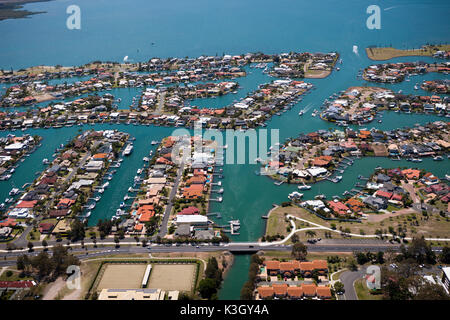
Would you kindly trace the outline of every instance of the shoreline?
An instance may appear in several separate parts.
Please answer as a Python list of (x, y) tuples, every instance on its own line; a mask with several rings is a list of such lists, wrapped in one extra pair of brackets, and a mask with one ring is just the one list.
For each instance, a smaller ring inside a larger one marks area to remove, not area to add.
[(438, 51), (450, 51), (450, 45), (446, 44), (444, 45), (425, 45), (421, 48), (413, 49), (400, 49), (389, 47), (385, 47), (365, 48), (366, 56), (371, 60), (376, 61), (380, 61), (389, 60), (394, 58), (411, 56), (418, 57), (428, 56), (432, 56)]
[(0, 3), (0, 21), (11, 19), (18, 19), (27, 18), (30, 16), (38, 14), (47, 13), (46, 11), (30, 11), (23, 9), (23, 5), (30, 3), (43, 2), (48, 2), (53, 0), (4, 0), (5, 2)]

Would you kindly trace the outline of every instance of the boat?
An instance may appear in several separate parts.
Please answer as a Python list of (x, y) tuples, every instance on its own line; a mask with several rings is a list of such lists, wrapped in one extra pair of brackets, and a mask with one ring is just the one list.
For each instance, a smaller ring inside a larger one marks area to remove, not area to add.
[(304, 111), (302, 110), (297, 114), (300, 116), (302, 116), (304, 113)]
[(121, 208), (125, 207), (125, 203), (123, 202), (121, 202), (119, 206)]
[(97, 202), (100, 201), (101, 197), (99, 196), (98, 196), (93, 199)]
[(99, 188), (101, 189), (97, 190), (100, 194), (103, 194), (104, 190), (103, 188)]
[(450, 175), (448, 174), (446, 174), (445, 177), (447, 181), (450, 181)]
[(380, 170), (383, 168), (381, 166), (377, 166), (376, 168), (375, 166), (375, 170)]
[(443, 159), (443, 157), (441, 156), (437, 156), (433, 157), (433, 160), (436, 161), (442, 161)]
[(149, 160), (149, 158), (148, 157), (144, 157), (143, 160), (144, 162), (148, 162)]
[(303, 193), (300, 193), (296, 191), (293, 192), (288, 195), (288, 199), (290, 200), (301, 199), (299, 198), (303, 197)]
[(414, 158), (410, 161), (415, 162), (422, 162), (422, 159), (416, 158)]
[(132, 143), (128, 144), (122, 154), (123, 156), (127, 156), (130, 155), (133, 149), (133, 145), (131, 144)]
[(109, 186), (109, 182), (107, 182), (102, 185), (102, 189), (105, 189)]
[(18, 188), (13, 188), (9, 193), (10, 196), (14, 196), (18, 194), (20, 191)]
[(43, 159), (42, 163), (45, 165), (49, 163), (49, 161), (46, 157), (45, 159)]
[(154, 139), (151, 143), (151, 145), (157, 145), (159, 142), (155, 140)]
[(89, 210), (93, 210), (96, 206), (96, 205), (97, 204), (93, 203), (89, 205), (88, 208)]
[(419, 88), (417, 84), (414, 86), (415, 91), (416, 90), (420, 89)]
[(303, 185), (299, 185), (298, 188), (300, 190), (307, 190), (311, 189), (311, 186), (304, 184)]

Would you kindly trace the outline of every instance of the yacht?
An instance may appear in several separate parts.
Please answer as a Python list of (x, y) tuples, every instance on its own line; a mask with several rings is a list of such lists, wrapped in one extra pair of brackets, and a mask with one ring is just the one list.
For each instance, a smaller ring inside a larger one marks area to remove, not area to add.
[(307, 190), (311, 189), (311, 186), (304, 184), (303, 185), (299, 185), (298, 188), (300, 190)]
[(296, 191), (293, 192), (288, 195), (288, 199), (292, 200), (297, 199), (301, 199), (299, 198), (303, 197), (303, 193), (300, 193)]
[(133, 149), (133, 145), (131, 144), (132, 143), (128, 144), (122, 154), (123, 156), (127, 156), (130, 155)]
[(9, 193), (10, 196), (14, 196), (18, 194), (20, 191), (18, 188), (13, 188)]

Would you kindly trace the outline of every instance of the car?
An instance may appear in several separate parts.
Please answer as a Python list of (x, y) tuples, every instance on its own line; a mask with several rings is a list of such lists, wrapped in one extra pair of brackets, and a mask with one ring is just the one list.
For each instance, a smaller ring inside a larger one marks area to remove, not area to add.
[(249, 245), (249, 248), (254, 248), (254, 246), (253, 245)]
[(199, 247), (199, 245), (196, 245), (197, 250)]

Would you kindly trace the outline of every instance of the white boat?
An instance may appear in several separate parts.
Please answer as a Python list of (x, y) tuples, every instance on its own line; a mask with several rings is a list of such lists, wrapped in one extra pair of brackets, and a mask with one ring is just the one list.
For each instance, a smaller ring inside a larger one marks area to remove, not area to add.
[(105, 189), (102, 188), (98, 189), (98, 192), (101, 194), (105, 193), (104, 192), (104, 190)]
[(422, 162), (422, 159), (416, 158), (414, 158), (410, 161), (415, 162)]
[(450, 180), (450, 175), (448, 174), (446, 174), (445, 177), (449, 182)]
[(93, 210), (96, 206), (96, 205), (97, 204), (93, 203), (89, 205), (88, 208), (89, 210)]
[(102, 189), (105, 189), (109, 186), (109, 182), (107, 182), (102, 185)]
[(433, 157), (433, 160), (436, 161), (442, 161), (443, 159), (443, 157), (441, 156), (437, 156)]
[(143, 159), (144, 162), (148, 162), (149, 160), (149, 158), (145, 157)]
[(311, 186), (304, 184), (303, 185), (299, 185), (298, 188), (300, 190), (307, 190), (311, 189)]
[(91, 211), (88, 211), (84, 217), (85, 218), (86, 218), (90, 217), (91, 213)]
[(128, 144), (122, 154), (123, 156), (127, 156), (130, 155), (133, 149), (133, 145), (131, 144), (132, 143)]
[(47, 163), (48, 165), (49, 161), (46, 157), (45, 159), (43, 159), (42, 163), (46, 165)]
[(97, 202), (100, 201), (101, 197), (99, 196), (98, 196), (93, 199)]
[(125, 205), (125, 203), (123, 202), (120, 203), (120, 208), (123, 208)]
[(302, 110), (297, 114), (300, 116), (302, 116), (304, 113), (304, 111)]
[(301, 199), (299, 198), (303, 197), (303, 193), (300, 193), (296, 191), (293, 192), (288, 195), (288, 199), (292, 200), (297, 199)]
[(14, 196), (18, 194), (20, 191), (18, 188), (13, 188), (9, 193), (10, 196)]

